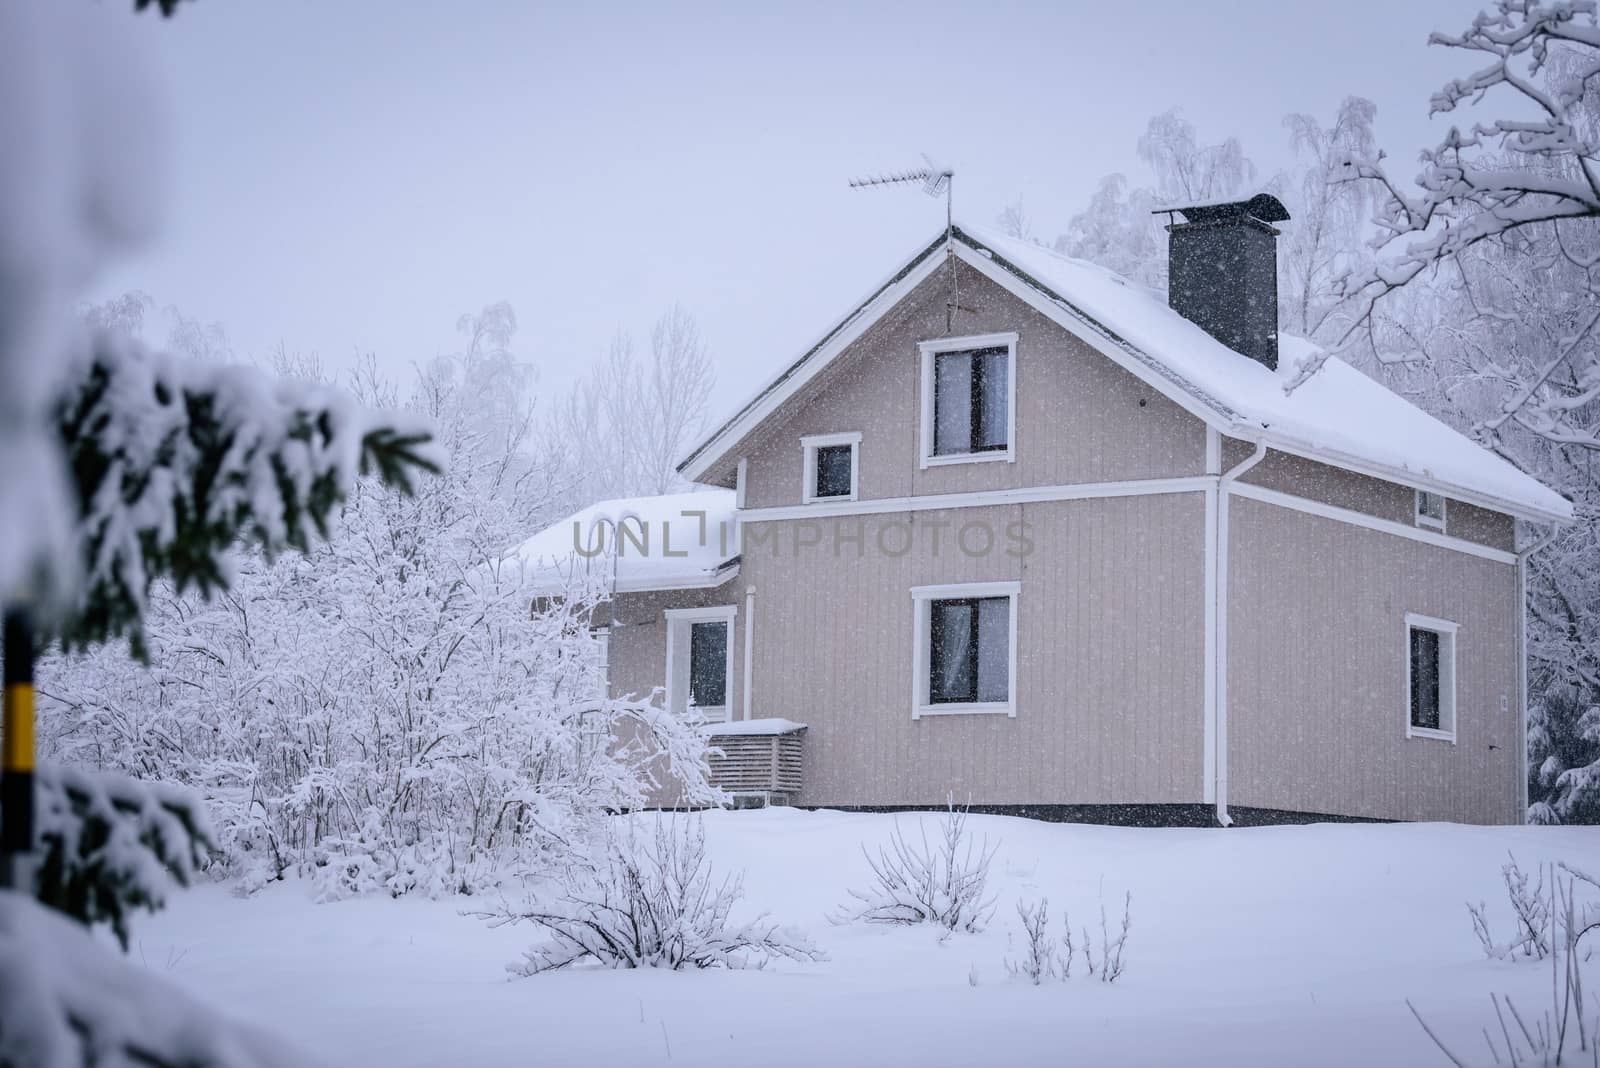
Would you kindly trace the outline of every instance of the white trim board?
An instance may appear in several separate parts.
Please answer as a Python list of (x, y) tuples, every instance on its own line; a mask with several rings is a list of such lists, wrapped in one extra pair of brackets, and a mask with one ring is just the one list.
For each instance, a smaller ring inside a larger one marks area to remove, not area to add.
[(847, 516), (968, 507), (976, 507), (1111, 497), (1200, 492), (1216, 480), (1204, 476), (1033, 487), (884, 498), (835, 503), (819, 502), (814, 504), (750, 509), (739, 514), (745, 523), (838, 516)]
[(731, 419), (704, 441), (679, 465), (678, 470), (691, 482), (701, 481), (722, 454), (722, 448), (735, 442), (764, 420), (827, 367), (836, 356), (861, 336), (887, 312), (944, 264), (944, 257), (935, 254), (945, 242), (941, 239), (929, 246), (865, 299), (858, 308), (833, 328), (810, 350), (782, 372), (753, 398)]
[(1421, 542), (1506, 564), (1515, 564), (1517, 557), (1512, 553), (1433, 531), (1408, 525), (1243, 482), (1234, 482), (1227, 488), (1229, 493), (1266, 503)]

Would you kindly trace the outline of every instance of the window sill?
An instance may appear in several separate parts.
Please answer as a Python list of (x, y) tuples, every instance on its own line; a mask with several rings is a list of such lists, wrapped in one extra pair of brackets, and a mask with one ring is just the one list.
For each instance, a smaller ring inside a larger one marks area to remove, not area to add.
[(806, 505), (854, 502), (858, 500), (858, 495), (854, 492), (847, 494), (831, 495), (827, 496), (807, 495), (802, 498), (802, 504)]
[(1429, 521), (1419, 518), (1414, 522), (1415, 528), (1437, 532), (1442, 534), (1446, 532), (1446, 525), (1442, 522)]
[(1406, 734), (1407, 738), (1417, 738), (1444, 741), (1455, 744), (1457, 740), (1456, 735), (1453, 731), (1448, 731), (1408, 726)]
[(978, 714), (1015, 716), (1015, 705), (1011, 702), (983, 702), (979, 703), (954, 703), (924, 704), (913, 707), (912, 719), (917, 719), (928, 716), (963, 715)]
[(923, 457), (921, 461), (922, 468), (960, 464), (988, 462), (1015, 462), (1014, 449), (1007, 449), (963, 454), (943, 454)]

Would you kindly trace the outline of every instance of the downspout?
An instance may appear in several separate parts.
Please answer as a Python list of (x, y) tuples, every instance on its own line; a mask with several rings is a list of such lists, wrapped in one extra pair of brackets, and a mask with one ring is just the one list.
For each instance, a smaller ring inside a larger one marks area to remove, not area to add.
[(1547, 534), (1526, 549), (1517, 553), (1517, 583), (1519, 616), (1518, 671), (1517, 675), (1519, 708), (1518, 723), (1519, 784), (1518, 795), (1520, 802), (1520, 822), (1526, 825), (1529, 802), (1527, 790), (1529, 774), (1527, 744), (1528, 716), (1528, 639), (1527, 570), (1530, 557), (1550, 544), (1559, 533), (1559, 527), (1555, 527)]
[(1267, 452), (1266, 442), (1257, 440), (1253, 454), (1219, 477), (1217, 483), (1215, 550), (1217, 561), (1214, 571), (1216, 580), (1213, 646), (1216, 658), (1213, 674), (1215, 687), (1214, 770), (1214, 798), (1217, 823), (1224, 828), (1233, 824), (1228, 812), (1228, 766), (1227, 762), (1228, 736), (1227, 666), (1229, 530), (1229, 488), (1233, 482), (1259, 463)]
[(745, 625), (743, 659), (742, 707), (742, 718), (747, 721), (752, 718), (753, 640), (756, 587), (752, 585), (746, 589), (745, 606)]

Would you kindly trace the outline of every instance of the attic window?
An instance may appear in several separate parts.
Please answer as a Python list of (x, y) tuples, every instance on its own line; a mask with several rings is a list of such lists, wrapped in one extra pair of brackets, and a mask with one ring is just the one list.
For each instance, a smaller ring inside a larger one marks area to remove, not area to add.
[(1442, 531), (1446, 525), (1446, 498), (1442, 495), (1422, 490), (1415, 490), (1415, 521), (1417, 526)]
[(852, 501), (857, 499), (860, 432), (809, 436), (801, 438), (804, 453), (802, 503), (817, 503), (829, 501)]
[(1015, 401), (1015, 333), (923, 341), (919, 346), (921, 357), (922, 442), (921, 467), (955, 463), (1014, 459)]

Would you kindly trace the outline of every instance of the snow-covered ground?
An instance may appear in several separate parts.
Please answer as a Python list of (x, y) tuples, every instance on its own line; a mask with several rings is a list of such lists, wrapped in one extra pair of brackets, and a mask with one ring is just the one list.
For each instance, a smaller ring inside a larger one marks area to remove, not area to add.
[[(512, 980), (504, 969), (536, 935), (530, 927), (491, 928), (461, 913), (470, 900), (368, 899), (313, 905), (303, 884), (276, 885), (248, 900), (213, 885), (176, 895), (168, 911), (136, 927), (131, 956), (236, 1016), (263, 1024), (337, 1064), (428, 1065), (1026, 1065), (1041, 1064), (1446, 1065), (1405, 1007), (1409, 997), (1447, 1041), (1488, 1062), (1480, 1028), (1491, 1019), (1490, 991), (1508, 993), (1529, 1010), (1549, 1004), (1549, 964), (1487, 962), (1473, 936), (1464, 902), (1485, 900), (1502, 937), (1512, 930), (1499, 870), (1511, 850), (1526, 870), (1555, 859), (1600, 870), (1600, 828), (1476, 828), (1445, 825), (1329, 825), (1229, 830), (1118, 829), (974, 816), (970, 827), (1000, 844), (990, 881), (999, 905), (989, 930), (939, 943), (931, 929), (828, 925), (823, 916), (866, 880), (859, 844), (881, 842), (893, 828), (892, 816), (776, 809), (705, 815), (707, 848), (719, 871), (745, 870), (747, 906), (806, 929), (831, 958), (823, 964), (779, 964), (767, 971), (675, 973), (578, 970)], [(1114, 924), (1124, 889), (1134, 894), (1127, 972), (1114, 986), (1079, 978), (1032, 987), (1008, 975), (1003, 961), (1018, 951), (1015, 900), (1048, 896), (1056, 929), (1062, 907), (1096, 926), (1102, 894)], [(1600, 954), (1587, 968), (1600, 985)]]

